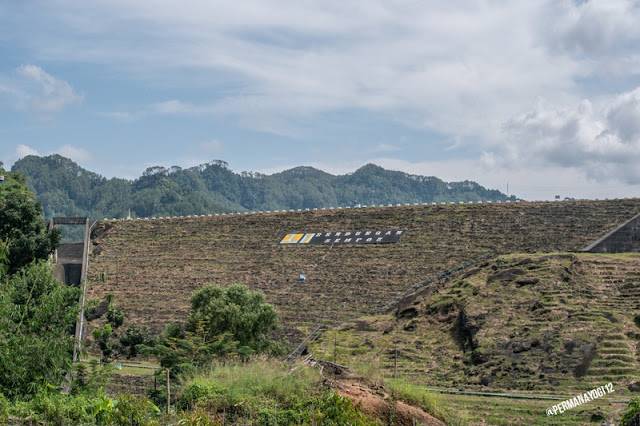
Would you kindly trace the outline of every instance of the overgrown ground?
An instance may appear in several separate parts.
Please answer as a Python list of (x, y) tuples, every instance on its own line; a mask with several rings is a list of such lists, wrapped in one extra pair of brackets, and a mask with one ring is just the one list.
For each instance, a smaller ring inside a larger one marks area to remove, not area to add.
[[(324, 334), (310, 349), (314, 355), (367, 368), (380, 368), (389, 376), (395, 374), (426, 386), (482, 391), (504, 391), (520, 393), (567, 395), (578, 394), (612, 382), (615, 399), (628, 398), (640, 391), (640, 302), (640, 254), (609, 255), (587, 254), (540, 254), (536, 255), (505, 255), (487, 262), (443, 284), (426, 288), (419, 293), (402, 301), (391, 314), (358, 318)], [(598, 404), (589, 404), (584, 410), (597, 411)], [(525, 406), (528, 402), (516, 402)]]
[[(524, 253), (577, 250), (640, 211), (640, 199), (625, 200), (548, 203), (475, 204), (438, 205), (277, 213), (266, 214), (100, 222), (93, 231), (93, 245), (89, 265), (90, 276), (89, 297), (102, 299), (108, 294), (116, 295), (116, 304), (124, 309), (130, 321), (159, 332), (167, 322), (184, 320), (188, 314), (188, 295), (208, 282), (224, 285), (236, 282), (264, 292), (267, 300), (279, 309), (284, 332), (292, 343), (300, 340), (310, 328), (348, 318), (356, 313), (373, 311), (416, 282), (466, 262), (489, 250), (498, 253)], [(407, 231), (399, 243), (383, 245), (315, 246), (280, 245), (279, 241), (286, 233), (355, 230), (397, 229)], [(306, 274), (306, 282), (297, 281), (300, 273)]]
[[(99, 222), (94, 232), (89, 276), (107, 278), (105, 283), (95, 278), (90, 286), (90, 297), (102, 298), (111, 293), (130, 321), (159, 332), (167, 321), (184, 321), (188, 312), (188, 296), (207, 282), (227, 285), (235, 281), (263, 291), (280, 312), (283, 331), (293, 345), (319, 324), (331, 329), (310, 347), (313, 354), (367, 371), (380, 370), (389, 378), (397, 369), (397, 375), (421, 386), (474, 390), (511, 391), (572, 396), (612, 382), (616, 394), (570, 411), (565, 419), (547, 419), (543, 409), (553, 404), (546, 402), (498, 400), (448, 395), (443, 398), (469, 413), (469, 423), (510, 424), (534, 423), (579, 424), (620, 408), (613, 398), (626, 398), (640, 391), (640, 328), (633, 320), (640, 312), (640, 258), (637, 254), (605, 255), (572, 253), (639, 212), (640, 199), (603, 201), (419, 206), (190, 218)], [(357, 246), (282, 246), (277, 243), (286, 233), (353, 230), (400, 229), (407, 231), (398, 244)], [(421, 290), (418, 294), (406, 298), (388, 314), (379, 314), (379, 308), (416, 282), (466, 262), (489, 250), (495, 254), (488, 261)], [(330, 325), (357, 315), (361, 316), (332, 330)], [(306, 274), (307, 282), (296, 281), (300, 273)]]

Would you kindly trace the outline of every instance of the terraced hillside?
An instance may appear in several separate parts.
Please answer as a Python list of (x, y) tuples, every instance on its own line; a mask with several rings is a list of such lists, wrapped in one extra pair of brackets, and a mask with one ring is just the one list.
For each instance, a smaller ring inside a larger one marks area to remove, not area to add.
[[(284, 331), (293, 344), (316, 325), (345, 319), (359, 312), (369, 312), (387, 302), (408, 287), (432, 274), (457, 266), (489, 250), (497, 254), (563, 251), (579, 249), (640, 211), (640, 199), (547, 203), (459, 204), (329, 210), (146, 220), (102, 221), (94, 228), (89, 269), (90, 278), (106, 274), (107, 282), (95, 281), (90, 284), (89, 297), (102, 298), (108, 294), (116, 295), (116, 304), (123, 308), (129, 320), (160, 332), (166, 322), (184, 320), (188, 311), (188, 298), (191, 292), (208, 282), (226, 285), (236, 282), (264, 291), (268, 300), (279, 308)], [(280, 245), (279, 241), (288, 232), (397, 229), (407, 231), (397, 244), (328, 246), (322, 245)], [(306, 282), (297, 281), (300, 273), (307, 274)]]
[(431, 286), (403, 300), (391, 314), (362, 317), (343, 324), (312, 345), (313, 354), (351, 363), (373, 365), (389, 373), (397, 369), (399, 375), (433, 386), (505, 389), (558, 392), (590, 389), (612, 382), (620, 397), (631, 390), (640, 391), (640, 254), (602, 255), (581, 253), (569, 254), (504, 255), (476, 267), (443, 284)]

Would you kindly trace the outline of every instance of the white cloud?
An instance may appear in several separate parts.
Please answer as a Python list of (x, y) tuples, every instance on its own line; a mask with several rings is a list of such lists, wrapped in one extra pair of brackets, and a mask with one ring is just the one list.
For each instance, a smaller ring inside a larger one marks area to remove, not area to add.
[(100, 113), (100, 115), (113, 119), (124, 122), (133, 122), (139, 119), (142, 116), (138, 113), (119, 111), (110, 112)]
[[(250, 1), (239, 4), (190, 0), (181, 3), (159, 2), (102, 1), (91, 5), (60, 3), (46, 10), (46, 17), (64, 30), (64, 35), (41, 40), (37, 53), (47, 59), (96, 63), (127, 73), (146, 85), (164, 87), (167, 80), (201, 88), (210, 98), (194, 103), (187, 99), (176, 99), (141, 108), (152, 114), (227, 114), (237, 118), (243, 126), (284, 135), (298, 134), (297, 130), (282, 128), (294, 125), (298, 118), (325, 112), (352, 109), (376, 112), (412, 127), (459, 135), (483, 135), (486, 142), (499, 133), (499, 124), (538, 94), (553, 98), (565, 96), (577, 67), (573, 61), (550, 55), (538, 46), (538, 20), (543, 11), (537, 2), (469, 2), (372, 4), (281, 1), (270, 2)], [(281, 122), (275, 126), (264, 122), (264, 113)]]
[[(153, 92), (154, 100), (142, 99), (136, 109), (105, 114), (125, 122), (158, 115), (230, 118), (235, 125), (304, 141), (328, 117), (356, 112), (369, 119), (396, 123), (450, 140), (448, 155), (485, 151), (478, 159), (423, 163), (381, 158), (385, 164), (417, 171), (435, 170), (446, 178), (453, 170), (475, 174), (469, 177), (482, 182), (481, 172), (498, 182), (516, 174), (525, 182), (539, 178), (541, 187), (564, 181), (575, 187), (591, 184), (589, 178), (634, 185), (640, 178), (638, 143), (640, 128), (637, 83), (640, 72), (640, 10), (636, 1), (612, 0), (523, 2), (518, 0), (498, 2), (452, 0), (448, 2), (341, 2), (284, 0), (232, 2), (198, 0), (143, 2), (123, 0), (98, 0), (90, 4), (54, 0), (42, 3), (22, 25), (11, 27), (27, 44), (32, 55), (45, 63), (84, 63)], [(36, 84), (39, 91), (20, 88), (31, 100), (42, 99), (40, 111), (57, 111), (82, 99), (68, 83), (56, 79), (34, 65), (20, 68), (22, 78)], [(394, 140), (381, 145), (370, 144), (370, 156), (393, 153)], [(355, 163), (334, 166), (353, 171)], [(4, 90), (0, 89), (0, 96), (19, 97)], [(412, 152), (402, 144), (406, 160)], [(0, 26), (11, 23), (0, 15)], [(0, 81), (5, 89), (14, 85)], [(611, 94), (611, 86), (622, 95)]]
[(640, 8), (636, 2), (628, 0), (594, 0), (579, 2), (565, 0), (554, 5), (549, 12), (554, 15), (544, 29), (551, 50), (563, 50), (573, 54), (597, 57), (602, 56), (617, 56), (633, 50), (638, 51), (637, 45), (640, 40), (640, 27), (636, 24), (640, 19)]
[(12, 153), (6, 152), (2, 154), (6, 156), (0, 160), (4, 163), (4, 167), (8, 169), (12, 166), (14, 162), (26, 156), (31, 155), (39, 155), (37, 150), (29, 146), (22, 144), (18, 144), (14, 152)]
[(37, 150), (34, 149), (26, 145), (20, 144), (16, 147), (15, 153), (14, 155), (16, 160), (24, 157), (30, 155), (39, 155)]
[(60, 155), (71, 159), (76, 162), (88, 162), (92, 160), (92, 156), (86, 149), (82, 148), (78, 148), (68, 144), (62, 146), (55, 151), (50, 154), (56, 153)]
[(84, 95), (77, 94), (69, 83), (55, 78), (36, 65), (22, 65), (17, 70), (17, 74), (22, 77), (25, 81), (34, 83), (38, 86), (39, 90), (35, 90), (29, 86), (25, 92), (24, 96), (29, 108), (47, 118), (62, 111), (66, 107), (73, 104), (82, 102)]
[(191, 149), (195, 151), (207, 154), (212, 153), (219, 153), (222, 149), (222, 145), (220, 141), (216, 139), (212, 139), (212, 140), (202, 143)]
[(603, 182), (612, 181), (621, 181), (633, 185), (640, 184), (640, 140), (640, 87), (632, 91), (602, 101), (600, 107), (596, 108), (587, 99), (574, 107), (561, 106), (541, 101), (532, 109), (509, 120), (504, 127), (506, 143), (501, 152), (490, 157), (493, 164), (508, 169), (529, 168), (533, 165), (540, 166), (548, 165), (577, 170), (587, 178)]
[(202, 109), (191, 104), (177, 100), (163, 101), (165, 102), (156, 103), (150, 106), (150, 112), (158, 114), (184, 114), (198, 112)]
[(394, 152), (399, 151), (402, 149), (399, 147), (391, 144), (383, 143), (379, 143), (373, 147), (372, 152)]
[[(640, 184), (633, 184), (619, 181), (614, 184), (597, 182), (592, 181), (582, 170), (549, 164), (536, 165), (514, 168), (497, 167), (485, 155), (476, 159), (455, 159), (443, 161), (409, 161), (385, 157), (375, 157), (358, 160), (326, 163), (316, 162), (308, 165), (335, 175), (351, 173), (369, 162), (391, 170), (399, 170), (407, 173), (426, 176), (434, 176), (448, 182), (469, 180), (474, 181), (489, 189), (496, 189), (507, 194), (507, 187), (510, 194), (529, 201), (541, 200), (553, 200), (555, 196), (578, 198), (600, 199), (624, 197), (640, 192)], [(266, 174), (275, 173), (294, 167), (290, 165), (259, 170)]]

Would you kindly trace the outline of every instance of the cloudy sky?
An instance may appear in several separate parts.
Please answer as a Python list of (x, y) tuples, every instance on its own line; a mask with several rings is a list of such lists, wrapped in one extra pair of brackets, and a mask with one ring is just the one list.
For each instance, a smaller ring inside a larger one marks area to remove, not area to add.
[(222, 158), (233, 170), (270, 173), (300, 165), (310, 165), (332, 173), (348, 173), (369, 162), (393, 169), (451, 180), (469, 180), (510, 193), (529, 200), (552, 199), (555, 195), (584, 198), (640, 197), (640, 24), (640, 2), (616, 0), (564, 1), (419, 1), (247, 0), (240, 2), (208, 0), (162, 0), (24, 1), (0, 0), (0, 159), (7, 167), (23, 155), (59, 153), (104, 176), (135, 178), (151, 165), (187, 167)]

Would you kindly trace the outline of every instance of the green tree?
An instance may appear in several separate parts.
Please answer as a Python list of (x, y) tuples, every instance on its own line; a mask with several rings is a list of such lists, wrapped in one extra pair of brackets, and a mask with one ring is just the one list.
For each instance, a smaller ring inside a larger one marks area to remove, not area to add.
[(277, 313), (274, 307), (264, 301), (264, 295), (260, 292), (248, 290), (246, 286), (234, 284), (226, 288), (208, 285), (193, 294), (191, 300), (192, 311), (187, 320), (186, 331), (176, 324), (168, 324), (154, 347), (139, 345), (137, 349), (146, 354), (153, 354), (159, 358), (162, 366), (170, 369), (174, 375), (210, 364), (213, 358), (234, 355), (246, 356), (256, 353), (280, 354), (285, 346), (269, 338), (269, 333), (277, 328)]
[(40, 260), (31, 264), (10, 277), (5, 277), (0, 288), (0, 367), (0, 393), (10, 397), (33, 395), (41, 388), (60, 387), (64, 381), (64, 375), (71, 370), (72, 362), (71, 354), (74, 342), (73, 328), (79, 308), (80, 290), (63, 284), (54, 279), (51, 266)]
[(116, 355), (120, 352), (120, 344), (119, 340), (116, 340), (116, 330), (124, 323), (125, 317), (121, 310), (110, 305), (106, 313), (107, 323), (101, 328), (97, 328), (93, 330), (92, 335), (96, 343), (102, 354), (102, 362), (111, 362)]
[(79, 289), (66, 286), (53, 278), (53, 268), (44, 261), (60, 240), (59, 232), (45, 230), (41, 206), (35, 202), (25, 183), (25, 177), (19, 174), (8, 173), (0, 168), (8, 183), (0, 185), (0, 383), (0, 393), (10, 397), (33, 395), (40, 389), (61, 386), (65, 374), (71, 370), (71, 353), (74, 342), (73, 327), (78, 311)]
[(201, 327), (206, 336), (217, 336), (227, 333), (231, 334), (240, 347), (247, 347), (256, 352), (269, 352), (277, 346), (268, 336), (270, 332), (277, 329), (277, 312), (273, 306), (265, 302), (263, 293), (249, 290), (245, 285), (233, 284), (226, 288), (209, 284), (194, 293), (190, 299), (192, 311), (186, 323), (186, 331), (194, 333)]
[(132, 323), (120, 336), (119, 339), (119, 353), (129, 359), (135, 358), (138, 354), (138, 345), (153, 346), (155, 342), (149, 333), (147, 327), (139, 327)]
[(9, 252), (7, 256), (9, 264), (8, 273), (13, 274), (36, 259), (46, 259), (51, 252), (59, 245), (61, 235), (58, 229), (47, 230), (44, 225), (42, 207), (40, 203), (36, 202), (33, 195), (25, 184), (25, 177), (20, 174), (8, 173), (0, 167), (0, 174), (4, 174), (7, 184), (0, 184), (0, 239), (8, 243)]

